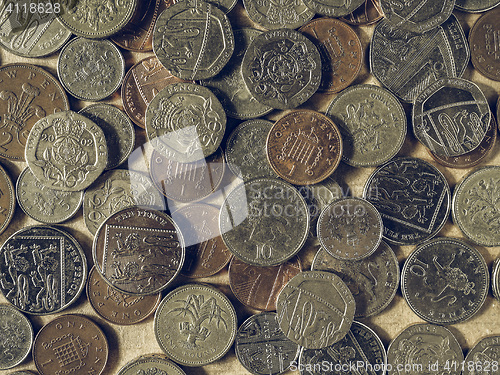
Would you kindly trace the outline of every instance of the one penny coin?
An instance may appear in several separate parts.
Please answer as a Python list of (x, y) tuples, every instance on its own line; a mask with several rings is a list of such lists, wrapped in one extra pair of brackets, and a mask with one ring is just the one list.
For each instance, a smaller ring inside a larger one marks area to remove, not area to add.
[(0, 164), (0, 190), (3, 194), (0, 194), (0, 234), (6, 229), (12, 218), (14, 214), (15, 206), (15, 199), (14, 188), (12, 182), (10, 178), (2, 166)]

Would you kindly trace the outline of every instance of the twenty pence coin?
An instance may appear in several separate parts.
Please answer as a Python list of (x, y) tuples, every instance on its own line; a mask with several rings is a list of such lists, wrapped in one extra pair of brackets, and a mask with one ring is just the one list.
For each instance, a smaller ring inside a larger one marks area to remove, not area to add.
[(4, 304), (0, 304), (0, 336), (2, 355), (0, 358), (0, 370), (8, 369), (20, 364), (30, 354), (33, 341), (34, 334), (31, 322), (19, 310), (12, 306)]
[(117, 375), (186, 375), (182, 369), (174, 363), (168, 360), (167, 356), (156, 354), (147, 355), (141, 356), (129, 362), (118, 371)]
[(269, 30), (283, 28), (296, 29), (312, 19), (314, 15), (314, 11), (311, 10), (305, 5), (303, 0), (289, 1), (291, 0), (262, 2), (257, 0), (243, 0), (243, 4), (248, 16), (251, 20)]
[(365, 2), (355, 10), (349, 14), (341, 18), (341, 20), (350, 24), (355, 25), (369, 25), (375, 23), (381, 19), (382, 19), (384, 15), (380, 4), (380, 0), (365, 0)]
[(308, 8), (309, 8), (316, 13), (321, 15), (326, 16), (333, 18), (344, 16), (352, 12), (356, 9), (363, 4), (364, 0), (353, 0), (349, 1), (337, 0), (304, 0), (304, 1)]

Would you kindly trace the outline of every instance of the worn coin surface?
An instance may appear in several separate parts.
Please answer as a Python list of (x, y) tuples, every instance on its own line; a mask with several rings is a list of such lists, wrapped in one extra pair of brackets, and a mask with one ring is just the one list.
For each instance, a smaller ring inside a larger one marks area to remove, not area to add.
[(16, 195), (14, 192), (14, 187), (10, 178), (7, 174), (3, 167), (0, 165), (0, 226), (0, 233), (2, 233), (7, 227), (11, 221), (14, 214), (15, 208), (15, 199)]
[(72, 40), (61, 50), (58, 61), (57, 68), (59, 80), (69, 94), (80, 100), (93, 101), (98, 101), (106, 98), (113, 94), (118, 89), (122, 82), (124, 76), (125, 62), (123, 56), (118, 48), (108, 40), (93, 40), (82, 38), (77, 38)]
[(350, 87), (343, 91), (333, 99), (326, 111), (326, 115), (330, 117), (339, 128), (342, 134), (343, 148), (342, 160), (351, 166), (364, 167), (381, 165), (394, 157), (400, 150), (404, 142), (407, 131), (406, 113), (398, 99), (386, 89), (373, 85), (362, 84)]
[(488, 336), (483, 338), (478, 342), (468, 351), (463, 368), (462, 375), (471, 375), (483, 372), (489, 372), (493, 373), (498, 372), (499, 359), (500, 353), (500, 336), (496, 335), (497, 336)]
[(303, 0), (273, 0), (264, 2), (256, 0), (243, 0), (244, 7), (250, 19), (267, 29), (278, 29), (283, 28), (296, 29), (312, 19), (315, 13), (306, 6)]
[(496, 81), (500, 81), (500, 54), (496, 42), (500, 33), (500, 27), (497, 22), (500, 16), (500, 8), (496, 8), (486, 13), (476, 21), (469, 33), (469, 40), (471, 51), (471, 61), (474, 66), (480, 73), (488, 78)]
[(166, 356), (158, 354), (150, 354), (141, 356), (129, 362), (118, 371), (117, 375), (186, 375), (182, 369), (174, 363), (169, 360)]
[(456, 0), (455, 6), (457, 10), (473, 13), (484, 12), (493, 8), (499, 5), (500, 1), (496, 0)]
[(304, 0), (305, 4), (312, 10), (316, 13), (321, 15), (330, 17), (335, 18), (347, 15), (355, 10), (363, 4), (364, 0), (352, 0), (348, 1), (342, 0)]
[(65, 372), (77, 374), (86, 373), (92, 373), (96, 375), (100, 375), (104, 369), (107, 362), (109, 349), (106, 337), (100, 328), (91, 320), (83, 315), (69, 315), (61, 315), (43, 326), (36, 336), (33, 348), (33, 358), (36, 367), (40, 375), (48, 375), (59, 374)]
[(287, 183), (277, 179), (259, 178), (238, 186), (229, 193), (222, 205), (219, 220), (220, 230), (223, 240), (232, 253), (241, 260), (249, 264), (259, 266), (270, 266), (277, 265), (296, 255), (306, 241), (310, 222), (307, 205), (304, 199), (294, 187)]
[(280, 374), (286, 371), (296, 359), (299, 353), (299, 346), (285, 336), (279, 326), (276, 313), (272, 312), (264, 312), (251, 316), (241, 324), (238, 330), (235, 342), (235, 350), (237, 358), (244, 367), (253, 374), (260, 375), (275, 375)]
[(295, 110), (288, 113), (275, 122), (269, 133), (266, 144), (267, 158), (272, 168), (280, 177), (289, 182), (298, 185), (310, 185), (320, 182), (330, 176), (335, 170), (340, 162), (343, 151), (343, 144), (340, 132), (335, 123), (328, 117), (318, 112), (310, 110)]
[(237, 318), (235, 310), (229, 299), (224, 294), (214, 287), (202, 284), (186, 284), (172, 291), (162, 300), (156, 312), (154, 329), (158, 343), (163, 351), (174, 361), (185, 366), (202, 366), (213, 362), (224, 356), (233, 344), (237, 329)]
[(306, 271), (298, 274), (287, 283), (278, 296), (277, 305), (278, 322), (286, 337), (307, 349), (319, 349), (327, 347), (341, 340), (348, 333), (353, 320), (355, 309), (355, 302), (351, 293), (348, 288), (338, 276), (332, 273), (320, 271)]
[(355, 10), (349, 14), (341, 18), (343, 21), (353, 25), (369, 25), (377, 22), (384, 17), (384, 15), (380, 4), (380, 0), (365, 0), (365, 2)]
[(47, 226), (32, 226), (21, 229), (8, 238), (0, 249), (0, 290), (7, 300), (20, 310), (33, 315), (45, 315), (60, 311), (76, 301), (83, 289), (87, 275), (87, 265), (85, 255), (80, 245), (72, 235), (58, 228)]
[(12, 306), (4, 304), (0, 304), (0, 351), (2, 355), (0, 358), (0, 370), (8, 369), (20, 364), (30, 354), (33, 341), (34, 332), (31, 323), (27, 317), (23, 315), (20, 311)]
[(158, 210), (133, 206), (121, 210), (108, 217), (97, 230), (93, 243), (92, 252), (95, 266), (98, 271), (109, 284), (123, 293), (135, 295), (144, 295), (155, 294), (165, 289), (175, 278), (179, 273), (183, 265), (185, 257), (185, 248), (182, 235), (177, 226), (169, 216)]
[(242, 74), (250, 93), (261, 103), (276, 109), (292, 109), (307, 101), (317, 90), (321, 82), (321, 59), (318, 49), (308, 38), (298, 31), (287, 29), (279, 29), (265, 32), (256, 37), (247, 49), (242, 62)]

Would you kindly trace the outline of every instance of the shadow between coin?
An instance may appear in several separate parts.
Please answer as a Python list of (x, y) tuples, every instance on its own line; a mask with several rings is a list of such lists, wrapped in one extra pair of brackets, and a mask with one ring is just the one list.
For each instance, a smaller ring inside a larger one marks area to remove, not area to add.
[(107, 362), (105, 368), (106, 369), (116, 368), (118, 363), (119, 353), (119, 348), (118, 337), (115, 330), (107, 323), (103, 320), (97, 318), (93, 316), (91, 317), (85, 316), (90, 319), (99, 326), (99, 327), (103, 332), (107, 340), (108, 346), (108, 357)]

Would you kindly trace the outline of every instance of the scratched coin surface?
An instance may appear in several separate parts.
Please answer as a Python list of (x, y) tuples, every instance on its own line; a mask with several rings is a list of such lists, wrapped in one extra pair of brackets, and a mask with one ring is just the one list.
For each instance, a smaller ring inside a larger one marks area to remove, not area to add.
[(2, 165), (0, 165), (0, 226), (0, 234), (7, 228), (13, 217), (15, 209), (15, 201), (16, 195), (14, 192), (14, 187), (12, 182), (9, 176), (6, 172)]
[(260, 178), (237, 186), (228, 194), (222, 206), (219, 219), (220, 231), (225, 244), (236, 257), (249, 264), (257, 266), (271, 266), (279, 264), (295, 256), (305, 243), (309, 229), (309, 220), (308, 210), (305, 200), (295, 188), (289, 184), (278, 179)]
[(456, 0), (455, 6), (457, 10), (473, 13), (484, 12), (493, 8), (499, 5), (500, 1), (496, 0)]
[(23, 315), (20, 311), (12, 306), (4, 304), (0, 304), (0, 352), (2, 355), (0, 358), (0, 370), (5, 370), (13, 367), (23, 362), (30, 353), (33, 341), (34, 332), (31, 323), (27, 317)]
[(353, 25), (369, 25), (377, 22), (383, 18), (384, 16), (380, 3), (380, 0), (365, 0), (365, 2), (351, 13), (341, 18), (343, 21)]
[(233, 344), (237, 329), (237, 318), (235, 310), (229, 299), (215, 287), (203, 284), (186, 284), (172, 291), (162, 300), (156, 312), (154, 328), (157, 341), (162, 350), (174, 361), (185, 366), (202, 366), (213, 362), (223, 357)]
[(251, 20), (267, 29), (277, 29), (284, 28), (295, 29), (301, 26), (313, 18), (314, 12), (307, 7), (303, 0), (271, 0), (266, 2), (255, 0), (243, 0), (243, 4), (248, 15)]
[(297, 185), (310, 185), (320, 182), (330, 176), (339, 165), (343, 151), (343, 144), (341, 134), (335, 123), (328, 117), (318, 112), (310, 110), (295, 110), (288, 113), (275, 122), (269, 133), (266, 144), (267, 158), (273, 170), (284, 180)]
[(178, 366), (167, 358), (166, 356), (159, 354), (150, 354), (141, 356), (129, 362), (118, 371), (117, 375), (186, 375), (184, 371)]
[(318, 349), (325, 348), (341, 340), (348, 333), (354, 318), (355, 302), (351, 293), (348, 288), (338, 276), (332, 273), (320, 271), (306, 271), (298, 274), (287, 283), (278, 296), (277, 305), (278, 322), (286, 337), (307, 349)]
[(305, 4), (313, 11), (318, 14), (334, 18), (344, 16), (352, 12), (356, 9), (363, 4), (364, 0), (352, 0), (348, 1), (342, 0), (304, 0)]
[(483, 338), (478, 342), (469, 350), (465, 359), (465, 364), (462, 374), (467, 375), (476, 374), (484, 370), (493, 372), (498, 371), (498, 361), (500, 354), (500, 336), (496, 335), (492, 335)]
[(44, 226), (30, 226), (16, 232), (7, 239), (0, 249), (0, 290), (7, 300), (22, 312), (35, 315), (45, 315), (60, 311), (66, 308), (78, 298), (84, 287), (87, 275), (87, 264), (85, 255), (80, 245), (72, 235), (56, 227)]
[(500, 8), (496, 8), (486, 13), (475, 22), (469, 33), (469, 40), (471, 51), (471, 61), (474, 67), (483, 75), (491, 80), (500, 81), (500, 55), (496, 41), (500, 32), (500, 27), (497, 22), (500, 16)]
[(299, 257), (295, 257), (276, 266), (262, 267), (250, 265), (234, 257), (231, 260), (228, 273), (229, 279), (229, 284), (233, 293), (238, 300), (246, 306), (259, 310), (268, 311), (272, 311), (276, 310), (276, 304), (277, 296), (289, 280), (302, 271), (302, 267)]

